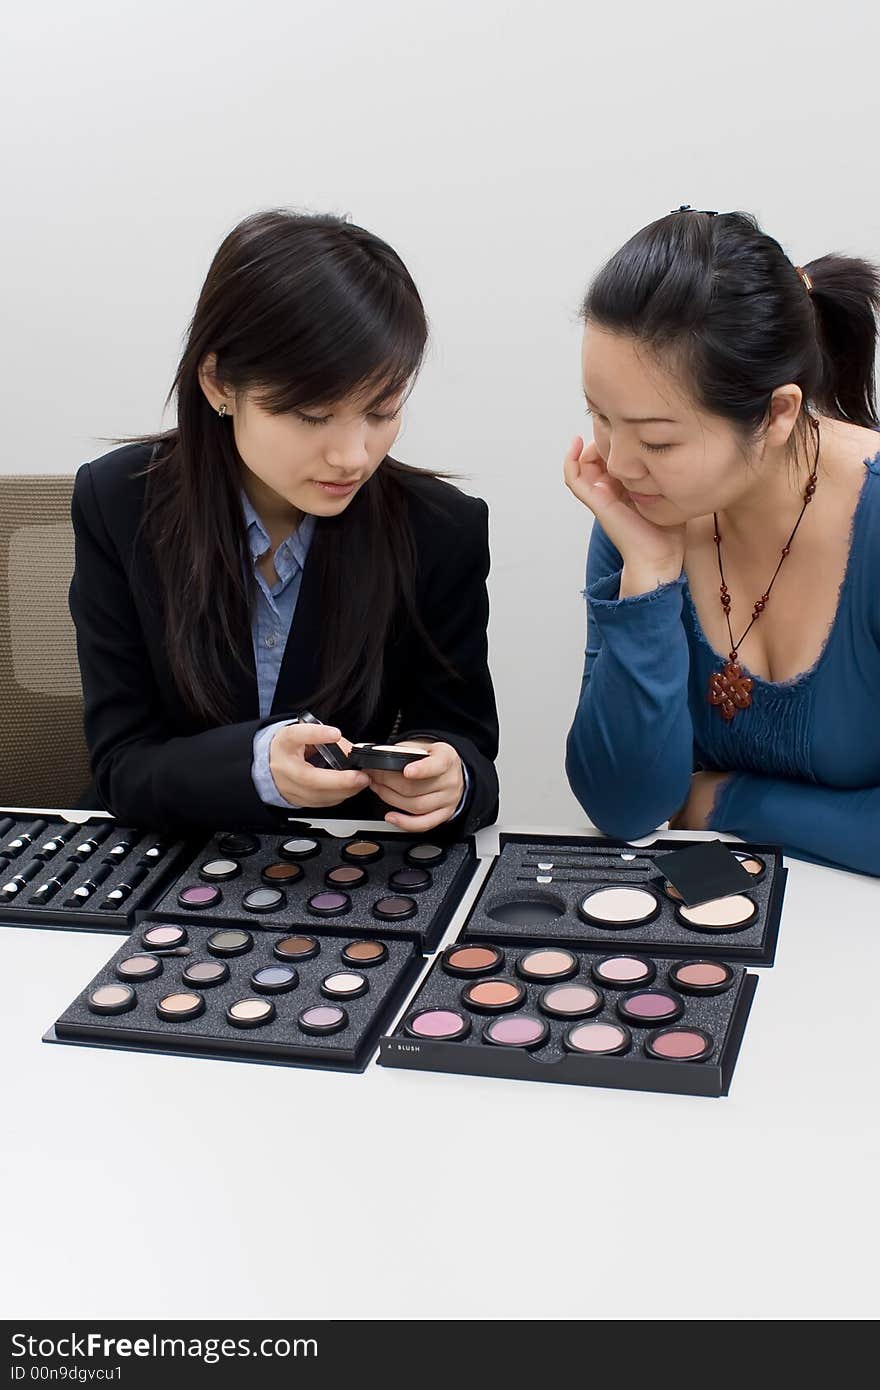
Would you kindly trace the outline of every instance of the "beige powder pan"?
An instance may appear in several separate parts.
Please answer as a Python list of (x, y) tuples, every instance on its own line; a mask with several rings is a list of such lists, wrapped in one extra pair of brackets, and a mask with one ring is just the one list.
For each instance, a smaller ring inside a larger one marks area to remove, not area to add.
[(586, 895), (578, 904), (578, 912), (581, 918), (589, 924), (613, 930), (643, 925), (656, 919), (660, 912), (660, 901), (653, 891), (644, 887), (622, 886), (601, 887)]
[(737, 894), (707, 901), (694, 907), (681, 905), (676, 908), (676, 915), (679, 921), (693, 930), (711, 933), (735, 932), (746, 929), (758, 915), (757, 903), (746, 894)]

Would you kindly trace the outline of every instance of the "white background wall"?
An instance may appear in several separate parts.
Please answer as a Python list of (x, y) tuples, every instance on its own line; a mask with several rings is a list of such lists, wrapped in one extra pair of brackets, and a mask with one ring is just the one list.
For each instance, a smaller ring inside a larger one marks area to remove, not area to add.
[(798, 263), (834, 249), (880, 257), (880, 203), (877, 168), (880, 10), (857, 0), (829, 5), (749, 0), (722, 7), (682, 0), (662, 4), (504, 3), (499, 0), (252, 0), (248, 3), (154, 0), (35, 0), (6, 11), (0, 48), (0, 227), (2, 444), (0, 471), (65, 471), (103, 450), (99, 438), (156, 428), (188, 317), (213, 250), (236, 219), (258, 208), (280, 204), (346, 213), (392, 242), (417, 278), (433, 323), (433, 347), (396, 452), (411, 463), (462, 472), (493, 509), (492, 656), (502, 721), (502, 817), (551, 825), (579, 814), (562, 769), (564, 739), (579, 685), (584, 620), (581, 590), (589, 517), (561, 486), (561, 459), (568, 440), (585, 425), (579, 384), (577, 306), (590, 273), (635, 229), (679, 204), (754, 211)]

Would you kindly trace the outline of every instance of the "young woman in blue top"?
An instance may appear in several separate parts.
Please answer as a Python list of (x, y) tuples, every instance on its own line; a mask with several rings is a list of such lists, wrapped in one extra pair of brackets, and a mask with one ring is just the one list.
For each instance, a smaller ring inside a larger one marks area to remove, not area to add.
[(866, 261), (831, 254), (800, 268), (745, 213), (716, 214), (683, 208), (639, 231), (602, 269), (584, 300), (583, 381), (595, 441), (574, 440), (565, 460), (566, 485), (594, 514), (586, 577), (587, 639), (583, 682), (567, 749), (567, 776), (583, 808), (606, 834), (638, 839), (668, 820), (674, 828), (727, 831), (754, 842), (773, 842), (804, 858), (880, 875), (880, 446), (873, 378), (880, 276)]

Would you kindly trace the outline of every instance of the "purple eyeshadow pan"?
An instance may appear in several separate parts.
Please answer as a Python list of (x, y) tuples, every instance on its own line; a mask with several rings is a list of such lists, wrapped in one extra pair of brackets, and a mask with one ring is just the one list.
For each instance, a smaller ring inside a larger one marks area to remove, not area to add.
[(484, 1039), (496, 1045), (531, 1049), (541, 1046), (546, 1040), (549, 1034), (549, 1027), (545, 1021), (535, 1016), (522, 1014), (496, 1018), (486, 1026), (483, 1032)]
[(301, 1030), (309, 1034), (325, 1034), (339, 1031), (348, 1025), (348, 1016), (346, 1012), (341, 1006), (317, 1005), (306, 1009), (298, 1016), (298, 1023)]
[(675, 1021), (684, 1011), (683, 1002), (676, 996), (663, 990), (654, 989), (639, 991), (623, 996), (618, 1003), (618, 1012), (626, 1021), (644, 1026)]
[(405, 1025), (405, 1031), (411, 1036), (428, 1039), (450, 1041), (465, 1037), (470, 1031), (470, 1023), (464, 1016), (450, 1009), (438, 1008), (421, 1010), (410, 1016)]
[(221, 889), (212, 885), (199, 886), (193, 885), (182, 890), (178, 893), (177, 900), (181, 907), (189, 909), (203, 909), (213, 907), (221, 901), (222, 897)]
[(334, 917), (343, 915), (351, 909), (351, 899), (348, 894), (340, 891), (327, 891), (313, 895), (307, 902), (308, 911), (314, 915), (324, 917)]

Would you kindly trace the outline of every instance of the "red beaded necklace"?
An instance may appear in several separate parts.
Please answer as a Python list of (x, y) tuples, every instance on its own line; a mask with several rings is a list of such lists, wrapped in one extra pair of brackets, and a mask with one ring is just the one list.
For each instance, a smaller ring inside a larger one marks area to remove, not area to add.
[(744, 675), (738, 661), (738, 650), (767, 605), (772, 589), (783, 563), (789, 554), (794, 537), (800, 525), (807, 507), (816, 492), (820, 444), (820, 427), (817, 419), (807, 417), (815, 435), (815, 450), (814, 465), (804, 492), (803, 505), (797, 521), (781, 553), (781, 557), (768, 587), (754, 606), (750, 622), (738, 642), (734, 642), (730, 619), (731, 598), (725, 581), (721, 553), (721, 536), (716, 512), (712, 514), (715, 528), (713, 537), (717, 550), (720, 579), (720, 595), (722, 608), (726, 619), (730, 644), (729, 658), (719, 670), (710, 675), (707, 694), (709, 704), (716, 707), (725, 721), (730, 722), (738, 711), (749, 708), (752, 702), (751, 693), (754, 681)]

